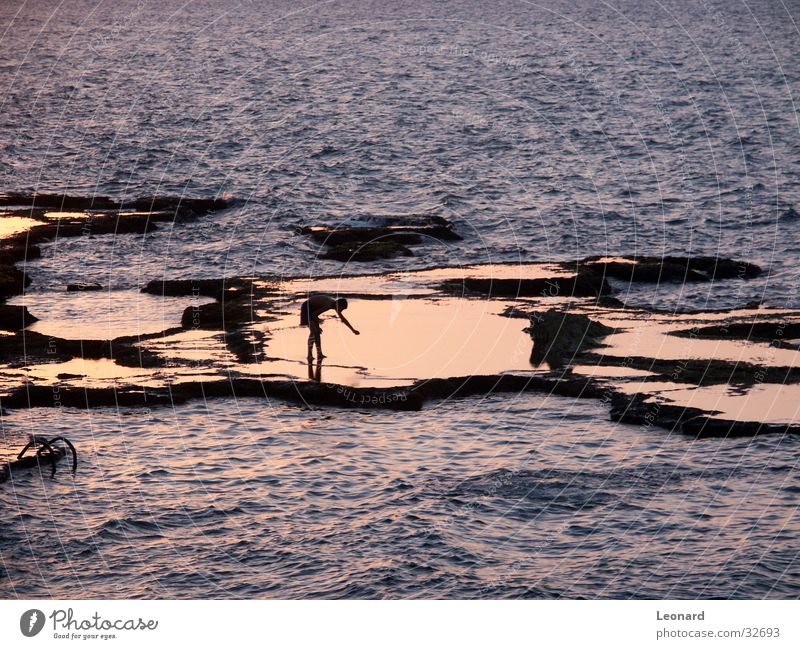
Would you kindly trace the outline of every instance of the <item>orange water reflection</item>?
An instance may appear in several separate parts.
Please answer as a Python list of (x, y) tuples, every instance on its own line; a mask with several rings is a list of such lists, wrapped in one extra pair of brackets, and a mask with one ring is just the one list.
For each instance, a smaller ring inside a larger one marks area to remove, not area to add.
[[(523, 329), (526, 322), (498, 315), (505, 305), (501, 303), (446, 298), (435, 300), (423, 299), (353, 300), (345, 315), (362, 334), (356, 337), (334, 316), (323, 319), (323, 351), (327, 356), (321, 368), (322, 380), (353, 385), (396, 385), (422, 378), (461, 376), (476, 374), (497, 374), (505, 371), (530, 370), (531, 338)], [(308, 378), (307, 349), (308, 328), (299, 326), (299, 312), (268, 324), (270, 338), (266, 352), (273, 359), (242, 370), (264, 374), (280, 373), (304, 379)]]
[(6, 216), (0, 213), (0, 240), (26, 231), (37, 225), (41, 225), (41, 221), (25, 217), (13, 216)]

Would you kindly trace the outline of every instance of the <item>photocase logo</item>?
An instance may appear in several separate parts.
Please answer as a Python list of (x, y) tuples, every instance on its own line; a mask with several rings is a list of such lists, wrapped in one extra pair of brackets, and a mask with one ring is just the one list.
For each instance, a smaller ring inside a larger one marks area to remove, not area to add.
[(23, 635), (27, 637), (34, 637), (43, 629), (45, 622), (45, 616), (43, 612), (37, 609), (30, 609), (22, 614), (20, 621), (20, 629)]

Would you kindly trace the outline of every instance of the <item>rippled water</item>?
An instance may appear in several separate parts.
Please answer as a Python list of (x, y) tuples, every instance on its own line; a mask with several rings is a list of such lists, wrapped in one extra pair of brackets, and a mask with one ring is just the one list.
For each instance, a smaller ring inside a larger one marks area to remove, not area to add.
[(69, 433), (82, 451), (82, 463), (75, 483), (63, 469), (54, 480), (25, 474), (0, 492), (5, 521), (0, 534), (6, 593), (21, 597), (588, 597), (795, 597), (800, 583), (797, 545), (798, 437), (693, 441), (654, 430), (610, 424), (602, 404), (531, 395), (469, 399), (436, 405), (420, 413), (328, 412), (254, 401), (212, 401), (162, 409), (58, 413), (51, 409), (15, 412), (3, 419), (5, 441), (21, 438), (21, 431)]
[[(153, 279), (257, 273), (298, 275), (496, 261), (573, 259), (589, 254), (716, 254), (754, 260), (771, 271), (759, 280), (695, 286), (619, 287), (623, 299), (713, 308), (765, 297), (774, 304), (797, 303), (797, 223), (782, 216), (791, 205), (800, 210), (800, 137), (795, 101), (800, 80), (797, 6), (763, 0), (741, 3), (542, 2), (334, 2), (304, 5), (277, 1), (47, 3), (36, 1), (0, 3), (0, 189), (139, 196), (146, 193), (231, 194), (244, 202), (234, 209), (145, 235), (64, 239), (43, 247), (43, 258), (29, 265), (33, 293), (60, 292), (68, 281), (97, 281), (112, 290), (101, 326), (125, 323), (124, 292)], [(692, 441), (660, 430), (610, 424), (603, 404), (527, 395), (435, 403), (418, 413), (317, 411), (258, 401), (212, 401), (150, 411), (16, 411), (1, 417), (4, 449), (15, 448), (28, 432), (63, 432), (79, 444), (82, 463), (74, 484), (63, 469), (54, 481), (32, 473), (0, 488), (0, 593), (22, 597), (335, 597), (793, 597), (799, 588), (797, 438)], [(354, 267), (317, 259), (317, 245), (292, 233), (298, 223), (335, 222), (356, 215), (420, 211), (450, 217), (464, 240), (417, 247), (417, 257)]]
[[(592, 253), (720, 253), (752, 259), (774, 269), (771, 279), (749, 290), (782, 300), (795, 295), (796, 223), (779, 218), (790, 205), (800, 206), (800, 127), (796, 111), (800, 50), (796, 6), (760, 0), (744, 3), (543, 2), (447, 2), (330, 2), (303, 6), (288, 2), (68, 2), (57, 6), (36, 1), (3, 3), (0, 132), (0, 181), (4, 189), (66, 190), (131, 196), (155, 191), (199, 195), (226, 191), (247, 201), (245, 208), (148, 238), (148, 254), (139, 238), (120, 240), (83, 260), (86, 272), (113, 285), (126, 285), (143, 275), (166, 274), (230, 271), (315, 272), (326, 265), (315, 259), (316, 246), (292, 234), (293, 225), (374, 213), (432, 210), (454, 220), (465, 241), (427, 246), (426, 262), (573, 258)], [(95, 243), (65, 240), (56, 256), (74, 259)]]

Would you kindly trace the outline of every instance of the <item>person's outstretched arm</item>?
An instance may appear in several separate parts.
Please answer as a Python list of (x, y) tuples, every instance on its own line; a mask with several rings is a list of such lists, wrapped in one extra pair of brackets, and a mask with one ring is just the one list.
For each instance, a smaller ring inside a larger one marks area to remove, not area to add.
[(343, 323), (356, 335), (360, 335), (360, 332), (353, 327), (346, 318), (341, 312), (338, 312), (338, 314)]

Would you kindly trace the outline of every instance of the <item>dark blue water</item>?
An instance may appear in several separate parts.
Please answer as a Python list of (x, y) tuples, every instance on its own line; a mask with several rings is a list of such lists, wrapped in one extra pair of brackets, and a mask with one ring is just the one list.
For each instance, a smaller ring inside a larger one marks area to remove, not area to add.
[[(34, 291), (63, 286), (68, 280), (99, 281), (113, 290), (134, 287), (152, 279), (258, 273), (354, 272), (437, 264), (578, 258), (590, 254), (717, 254), (756, 261), (770, 271), (757, 282), (639, 288), (628, 296), (634, 301), (717, 307), (764, 297), (773, 304), (797, 303), (798, 223), (782, 216), (791, 205), (800, 210), (800, 130), (797, 112), (800, 7), (794, 2), (431, 2), (127, 2), (2, 2), (0, 13), (0, 188), (130, 196), (154, 193), (229, 194), (244, 201), (232, 210), (146, 235), (58, 240), (30, 268)], [(33, 475), (0, 491), (0, 592), (10, 597), (302, 597), (794, 597), (800, 587), (797, 547), (797, 439), (692, 441), (657, 430), (610, 425), (604, 405), (530, 397), (451, 402), (406, 415), (303, 410), (278, 404), (219, 401), (156, 411), (16, 412), (2, 418), (4, 448), (14, 448), (27, 432), (66, 431), (79, 443), (85, 461), (74, 485), (63, 472), (55, 482)], [(451, 218), (464, 240), (417, 248), (417, 257), (354, 267), (317, 259), (317, 246), (292, 233), (298, 223), (342, 221), (355, 215), (428, 212)]]

